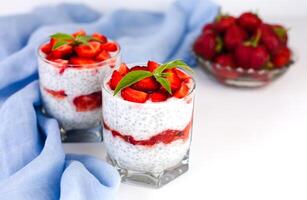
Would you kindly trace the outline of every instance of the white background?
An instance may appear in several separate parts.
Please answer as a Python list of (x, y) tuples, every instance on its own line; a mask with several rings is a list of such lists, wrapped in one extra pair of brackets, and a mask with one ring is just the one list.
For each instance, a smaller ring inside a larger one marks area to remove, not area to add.
[[(122, 184), (118, 194), (118, 200), (138, 200), (169, 199), (240, 200), (307, 200), (307, 64), (306, 55), (307, 49), (306, 42), (307, 30), (306, 26), (307, 16), (307, 0), (218, 0), (225, 11), (236, 14), (246, 10), (258, 10), (267, 21), (281, 22), (291, 27), (290, 38), (291, 45), (294, 49), (298, 59), (295, 65), (288, 71), (286, 75), (267, 87), (255, 90), (242, 90), (224, 87), (209, 79), (207, 75), (197, 68), (197, 97), (195, 107), (195, 116), (190, 169), (187, 173), (159, 190), (150, 189)], [(135, 0), (89, 0), (83, 1), (102, 11), (108, 11), (119, 7), (157, 10), (166, 9), (172, 0), (139, 1)], [(1, 3), (0, 10), (1, 15), (27, 11), (36, 5), (61, 2), (60, 0), (30, 1), (11, 0)], [(102, 144), (70, 144), (65, 146), (66, 152), (88, 153), (104, 159), (105, 150)], [(69, 2), (83, 2), (81, 1), (65, 1)]]

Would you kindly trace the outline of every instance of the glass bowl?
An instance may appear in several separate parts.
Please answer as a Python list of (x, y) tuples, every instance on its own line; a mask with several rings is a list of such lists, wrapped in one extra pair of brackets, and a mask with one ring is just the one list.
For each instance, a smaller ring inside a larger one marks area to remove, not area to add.
[(246, 69), (240, 68), (224, 67), (211, 61), (206, 60), (199, 56), (195, 54), (198, 64), (212, 77), (219, 82), (225, 85), (237, 87), (248, 88), (255, 88), (264, 86), (268, 84), (274, 80), (278, 78), (286, 72), (294, 62), (292, 59), (286, 66), (276, 69), (260, 69), (262, 70)]

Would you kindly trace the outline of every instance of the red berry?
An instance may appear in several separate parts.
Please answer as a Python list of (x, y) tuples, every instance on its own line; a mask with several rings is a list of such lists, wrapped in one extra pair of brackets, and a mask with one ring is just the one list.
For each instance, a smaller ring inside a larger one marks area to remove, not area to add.
[(145, 92), (140, 91), (133, 89), (129, 87), (125, 88), (121, 91), (121, 94), (122, 98), (128, 101), (140, 103), (145, 103), (148, 98), (148, 94)]
[(217, 56), (214, 61), (216, 63), (223, 67), (235, 67), (235, 63), (232, 55), (230, 54), (222, 54), (218, 56)]
[(43, 53), (48, 54), (51, 52), (52, 47), (50, 43), (45, 43), (47, 44), (43, 44), (40, 49)]
[(236, 24), (236, 18), (235, 18), (231, 16), (221, 16), (219, 17), (218, 17), (215, 23), (215, 30), (220, 33), (223, 33), (232, 26)]
[(88, 58), (72, 57), (71, 57), (69, 61), (69, 63), (77, 66), (78, 67), (88, 67), (85, 65), (88, 65), (96, 63), (96, 61), (92, 59)]
[(112, 52), (114, 52), (118, 50), (117, 44), (113, 42), (108, 42), (106, 43), (101, 45), (101, 49), (104, 50)]
[(129, 72), (129, 69), (125, 63), (122, 63), (119, 68), (118, 70), (121, 75), (124, 76)]
[(81, 44), (75, 47), (74, 49), (78, 56), (84, 58), (92, 58), (94, 57), (100, 52), (101, 44), (100, 42), (92, 41), (91, 41), (87, 43), (89, 44)]
[(108, 42), (107, 41), (107, 37), (99, 33), (93, 33), (92, 36), (94, 39), (99, 40), (99, 42), (104, 43)]
[(209, 60), (213, 59), (216, 54), (217, 53), (221, 51), (222, 47), (222, 40), (216, 34), (212, 33), (207, 33), (203, 34), (199, 37), (197, 39), (194, 44), (193, 48), (195, 52), (195, 53), (204, 58)]
[(173, 69), (169, 70), (164, 71), (168, 74), (166, 78), (170, 84), (172, 92), (174, 92), (180, 88), (181, 86), (181, 81), (177, 74), (176, 73)]
[(148, 68), (144, 66), (135, 66), (129, 69), (131, 70), (128, 71), (132, 71), (141, 70), (148, 71)]
[(152, 61), (148, 61), (147, 66), (149, 70), (149, 71), (153, 72), (156, 68), (160, 66), (161, 65), (156, 62)]
[(233, 50), (240, 44), (246, 40), (248, 36), (247, 34), (241, 27), (237, 26), (233, 26), (226, 30), (226, 32), (224, 38), (224, 42), (227, 49), (229, 50)]
[(99, 61), (100, 62), (101, 62), (110, 58), (111, 57), (109, 53), (107, 51), (103, 50), (95, 57), (95, 60)]
[(181, 70), (180, 70), (176, 68), (174, 68), (174, 72), (175, 71), (177, 76), (178, 76), (181, 81), (186, 81), (186, 82), (190, 80), (191, 78), (191, 76)]
[(253, 32), (261, 25), (262, 21), (256, 14), (250, 12), (246, 12), (242, 14), (241, 14), (238, 19), (238, 24), (246, 30), (250, 32)]
[(246, 69), (250, 68), (250, 59), (252, 48), (251, 46), (247, 46), (247, 45), (242, 44), (238, 46), (235, 51), (235, 60), (238, 66), (243, 68)]
[(73, 99), (73, 103), (75, 106), (77, 112), (85, 112), (94, 110), (101, 107), (102, 103), (102, 98), (101, 91), (99, 91), (86, 95), (82, 95), (77, 97)]
[(257, 46), (259, 47), (252, 48), (250, 58), (250, 68), (257, 70), (258, 70), (265, 66), (267, 63), (269, 59), (269, 54), (266, 49), (262, 46)]
[(275, 55), (273, 57), (273, 63), (275, 67), (279, 68), (283, 67), (289, 63), (291, 58), (291, 52), (289, 48), (288, 47), (284, 47), (280, 49), (275, 53)]
[(57, 90), (53, 90), (46, 88), (43, 89), (52, 96), (57, 99), (64, 99), (67, 95), (64, 90), (59, 90), (55, 91)]
[(186, 83), (182, 83), (179, 89), (175, 92), (173, 96), (177, 98), (182, 98), (186, 96), (189, 92), (189, 88)]
[(277, 35), (274, 33), (273, 29), (270, 25), (266, 24), (264, 24), (260, 26), (259, 31), (261, 31), (261, 36), (260, 40), (263, 45), (272, 53), (276, 52), (279, 48), (280, 48), (281, 44), (280, 40), (279, 40)]
[(150, 77), (143, 79), (137, 82), (131, 86), (134, 89), (147, 92), (148, 91), (153, 91), (158, 89), (159, 88), (159, 84), (153, 77)]
[(164, 92), (158, 91), (159, 92), (154, 92), (150, 94), (151, 101), (154, 102), (161, 102), (167, 100), (168, 96), (168, 94)]
[(79, 35), (80, 36), (85, 36), (86, 34), (86, 32), (82, 29), (80, 29), (80, 30), (72, 34), (73, 37), (75, 37)]
[(208, 24), (207, 24), (203, 27), (202, 32), (202, 34), (213, 33), (215, 32), (215, 25), (211, 23), (210, 23)]
[(113, 72), (111, 76), (111, 78), (109, 82), (109, 85), (112, 90), (116, 90), (115, 89), (120, 81), (123, 77), (120, 73), (120, 72), (116, 70), (114, 71)]
[(272, 28), (274, 32), (277, 36), (283, 45), (286, 45), (288, 40), (288, 38), (287, 29), (285, 28), (281, 25), (275, 24), (276, 25), (271, 25)]
[(56, 59), (62, 59), (72, 54), (73, 50), (72, 46), (67, 44), (66, 44), (62, 46), (61, 46), (58, 48), (54, 50), (52, 50), (50, 54), (48, 54), (46, 58), (49, 60)]

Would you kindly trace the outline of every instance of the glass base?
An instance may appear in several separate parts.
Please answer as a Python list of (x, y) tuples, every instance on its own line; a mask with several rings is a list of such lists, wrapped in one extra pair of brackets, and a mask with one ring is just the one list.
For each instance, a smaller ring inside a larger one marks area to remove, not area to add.
[(102, 130), (100, 124), (98, 127), (89, 129), (72, 130), (66, 131), (62, 128), (60, 129), (62, 142), (65, 143), (95, 143), (102, 142), (103, 139), (102, 134)]
[(120, 174), (122, 183), (125, 183), (139, 185), (152, 188), (159, 188), (165, 185), (178, 177), (188, 171), (189, 167), (189, 154), (187, 151), (187, 153), (183, 159), (175, 166), (165, 170), (160, 173), (156, 173), (142, 172), (125, 169), (119, 166), (119, 164), (113, 159), (108, 155), (107, 156), (107, 161), (111, 164), (117, 169)]

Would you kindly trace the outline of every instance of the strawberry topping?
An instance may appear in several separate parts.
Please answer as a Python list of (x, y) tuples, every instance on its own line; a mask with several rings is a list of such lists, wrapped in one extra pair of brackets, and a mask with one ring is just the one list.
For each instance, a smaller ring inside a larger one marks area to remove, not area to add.
[(122, 98), (128, 101), (139, 103), (145, 103), (148, 98), (148, 94), (145, 92), (140, 91), (133, 89), (129, 87), (124, 89), (121, 92), (121, 94)]
[(101, 91), (99, 91), (86, 95), (82, 95), (75, 98), (74, 97), (73, 103), (75, 106), (77, 112), (85, 112), (94, 110), (100, 108), (102, 103), (102, 98)]

